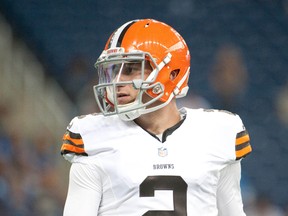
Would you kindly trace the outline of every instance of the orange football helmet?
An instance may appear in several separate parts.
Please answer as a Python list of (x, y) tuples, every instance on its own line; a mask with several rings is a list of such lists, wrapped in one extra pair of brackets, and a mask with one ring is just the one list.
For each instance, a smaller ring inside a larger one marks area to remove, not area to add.
[[(112, 33), (106, 44), (104, 50), (98, 59), (95, 64), (99, 77), (99, 83), (93, 87), (97, 103), (101, 111), (105, 115), (110, 115), (117, 114), (124, 120), (132, 120), (143, 114), (151, 112), (161, 108), (168, 104), (174, 97), (182, 97), (186, 95), (189, 88), (188, 82), (190, 71), (190, 54), (186, 43), (179, 33), (167, 24), (151, 19), (142, 19), (127, 22)], [(126, 104), (119, 104), (117, 101), (117, 87), (132, 84), (135, 89), (139, 90), (137, 98), (133, 102)], [(117, 77), (124, 73), (124, 68), (128, 68), (131, 63), (136, 63), (141, 64), (142, 72), (141, 78), (123, 82)], [(147, 62), (151, 65), (152, 71), (148, 77), (144, 79), (144, 73)], [(144, 102), (143, 95), (148, 95), (150, 99)], [(171, 78), (172, 71), (176, 77)], [(154, 103), (161, 100), (161, 103)]]

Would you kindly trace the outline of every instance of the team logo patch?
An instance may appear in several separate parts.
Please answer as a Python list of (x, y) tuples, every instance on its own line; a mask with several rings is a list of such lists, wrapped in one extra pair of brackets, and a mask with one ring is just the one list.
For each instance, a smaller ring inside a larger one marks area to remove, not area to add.
[(168, 151), (167, 148), (161, 147), (159, 148), (158, 149), (158, 156), (163, 157), (167, 156), (168, 155)]

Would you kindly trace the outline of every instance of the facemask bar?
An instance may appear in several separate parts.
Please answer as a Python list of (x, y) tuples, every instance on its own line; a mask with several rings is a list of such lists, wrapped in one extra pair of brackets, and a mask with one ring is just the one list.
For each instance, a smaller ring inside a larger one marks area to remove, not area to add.
[[(141, 114), (150, 112), (159, 109), (158, 106), (153, 107), (152, 105), (162, 97), (164, 93), (164, 86), (159, 82), (152, 84), (155, 80), (160, 70), (169, 62), (171, 58), (170, 53), (158, 66), (152, 57), (149, 53), (141, 52), (136, 52), (134, 53), (130, 53), (112, 54), (106, 55), (105, 53), (101, 55), (97, 62), (96, 62), (95, 66), (99, 74), (99, 84), (94, 86), (94, 92), (96, 99), (98, 105), (101, 111), (105, 116), (117, 114), (124, 120), (131, 120), (136, 118), (140, 116)], [(112, 71), (105, 71), (105, 69), (109, 69), (108, 65), (113, 66), (117, 66), (120, 68), (118, 73), (122, 73), (123, 71), (124, 64), (134, 63), (137, 62), (141, 63), (141, 78), (136, 79), (128, 81), (123, 81), (119, 80), (120, 74), (117, 80), (114, 75)], [(138, 96), (136, 97), (135, 101), (127, 104), (118, 104), (116, 96), (117, 87), (123, 85), (133, 85), (135, 89), (139, 90)], [(143, 96), (146, 90), (154, 88), (156, 86), (162, 90), (159, 93), (155, 98), (151, 98), (148, 102), (143, 102)], [(151, 67), (152, 65), (153, 70), (145, 81), (144, 78), (145, 60), (149, 60)], [(166, 103), (160, 106), (162, 107), (166, 105)], [(149, 109), (146, 108), (151, 105)]]

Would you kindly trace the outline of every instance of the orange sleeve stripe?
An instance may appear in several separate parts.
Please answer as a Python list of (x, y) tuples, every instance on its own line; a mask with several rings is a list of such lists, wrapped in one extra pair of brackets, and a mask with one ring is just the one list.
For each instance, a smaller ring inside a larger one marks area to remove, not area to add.
[(81, 154), (85, 153), (85, 151), (83, 147), (82, 148), (68, 144), (63, 144), (61, 148), (61, 152), (63, 153), (68, 152), (79, 154)]
[(236, 145), (239, 145), (245, 142), (248, 142), (250, 139), (248, 134), (245, 135), (236, 139)]
[(251, 145), (249, 145), (244, 148), (240, 150), (236, 151), (236, 159), (239, 159), (244, 157), (249, 154), (252, 150), (252, 149)]
[(74, 146), (80, 148), (84, 148), (84, 144), (76, 144), (69, 140), (63, 140), (62, 144), (66, 144)]
[(83, 140), (81, 139), (77, 139), (71, 138), (69, 134), (64, 134), (63, 139), (64, 140), (68, 140), (72, 142), (77, 145), (83, 145)]

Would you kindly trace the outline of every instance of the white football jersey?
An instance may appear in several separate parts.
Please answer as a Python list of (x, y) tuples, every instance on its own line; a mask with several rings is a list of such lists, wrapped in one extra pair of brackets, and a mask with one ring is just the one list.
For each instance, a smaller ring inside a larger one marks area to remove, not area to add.
[[(249, 136), (238, 115), (222, 111), (215, 110), (189, 109), (181, 109), (186, 118), (177, 130), (172, 128), (165, 133), (171, 133), (164, 143), (144, 130), (133, 121), (121, 121), (118, 116), (105, 117), (99, 114), (76, 117), (72, 120), (63, 138), (61, 153), (71, 162), (92, 165), (92, 169), (99, 180), (94, 183), (100, 186), (101, 200), (97, 207), (97, 215), (124, 216), (139, 216), (144, 215), (157, 216), (183, 216), (187, 215), (192, 216), (218, 216), (217, 196), (217, 192), (221, 170), (230, 165), (237, 163), (244, 157), (252, 151), (249, 141)], [(86, 197), (79, 197), (80, 201)]]

